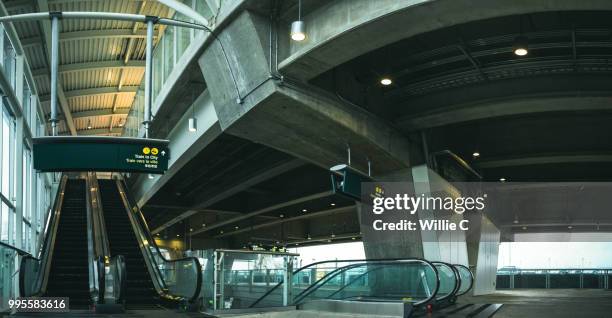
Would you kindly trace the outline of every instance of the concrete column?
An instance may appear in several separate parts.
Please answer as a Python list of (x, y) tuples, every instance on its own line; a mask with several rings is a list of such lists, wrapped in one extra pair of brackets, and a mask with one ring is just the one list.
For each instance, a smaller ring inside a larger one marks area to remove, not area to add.
[(470, 219), (470, 230), (467, 234), (467, 246), (469, 266), (473, 273), (475, 278), (474, 286), (471, 292), (474, 295), (479, 295), (488, 294), (494, 292), (496, 288), (496, 275), (497, 269), (500, 238), (500, 231), (488, 218), (485, 213)]

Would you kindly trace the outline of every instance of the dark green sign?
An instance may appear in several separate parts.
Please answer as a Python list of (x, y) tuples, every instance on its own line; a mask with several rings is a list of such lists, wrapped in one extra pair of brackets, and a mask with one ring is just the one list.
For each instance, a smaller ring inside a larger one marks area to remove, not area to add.
[(33, 146), (34, 168), (41, 172), (86, 171), (133, 172), (139, 172), (157, 174), (162, 174), (168, 169), (169, 149), (167, 140), (116, 137), (86, 137), (82, 136), (68, 137), (41, 137), (33, 139)]
[(361, 173), (347, 165), (342, 164), (330, 168), (331, 173), (332, 189), (334, 193), (340, 194), (356, 200), (361, 200), (361, 193), (362, 183), (367, 182), (372, 182), (372, 178)]

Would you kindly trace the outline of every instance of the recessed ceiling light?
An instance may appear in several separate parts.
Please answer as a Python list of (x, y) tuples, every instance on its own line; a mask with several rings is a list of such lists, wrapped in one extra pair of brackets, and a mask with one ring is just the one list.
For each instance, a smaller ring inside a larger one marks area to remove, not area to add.
[(522, 229), (525, 230), (528, 228), (525, 226), (523, 226)]
[(391, 78), (387, 77), (383, 77), (382, 79), (381, 77), (380, 83), (385, 86), (388, 86), (392, 84), (393, 82)]
[(335, 206), (336, 204), (335, 203), (331, 203), (330, 206)]
[(527, 37), (523, 36), (519, 36), (514, 40), (513, 49), (514, 54), (518, 56), (524, 56), (528, 54), (528, 41)]
[(279, 216), (280, 218), (284, 218), (284, 214), (280, 214)]
[(574, 227), (570, 225), (569, 224), (568, 229), (572, 229)]
[(502, 177), (498, 180), (501, 182), (506, 182), (506, 178)]
[(302, 212), (307, 212), (307, 209), (302, 209)]
[(235, 226), (235, 229), (238, 230), (239, 228), (239, 226)]
[(474, 158), (476, 158), (480, 157), (480, 153), (479, 152), (475, 152), (472, 154)]

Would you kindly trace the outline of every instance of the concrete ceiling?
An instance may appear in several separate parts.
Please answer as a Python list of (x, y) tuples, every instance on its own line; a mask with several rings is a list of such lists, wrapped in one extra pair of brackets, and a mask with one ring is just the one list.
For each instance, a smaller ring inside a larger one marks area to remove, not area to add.
[[(610, 130), (612, 119), (611, 67), (609, 61), (612, 56), (612, 11), (576, 12), (567, 11), (510, 16), (468, 23), (414, 36), (370, 52), (338, 66), (312, 80), (313, 84), (345, 98), (390, 122), (415, 142), (425, 139), (430, 153), (448, 149), (462, 157), (487, 181), (497, 182), (501, 178), (511, 181), (555, 182), (566, 181), (612, 181), (612, 136)], [(500, 226), (521, 232), (524, 224), (533, 223), (532, 231), (548, 231), (565, 229), (584, 212), (577, 208), (568, 219), (565, 214), (547, 218), (543, 224), (538, 213), (526, 211), (519, 227), (510, 219), (500, 218)], [(601, 228), (597, 223), (607, 220), (605, 210), (599, 210), (586, 222), (572, 228), (590, 231)], [(515, 38), (522, 34), (529, 38), (529, 55), (522, 57), (514, 55), (512, 49)], [(378, 83), (383, 76), (391, 76), (393, 84), (386, 87)], [(479, 152), (481, 157), (473, 158), (473, 152)]]

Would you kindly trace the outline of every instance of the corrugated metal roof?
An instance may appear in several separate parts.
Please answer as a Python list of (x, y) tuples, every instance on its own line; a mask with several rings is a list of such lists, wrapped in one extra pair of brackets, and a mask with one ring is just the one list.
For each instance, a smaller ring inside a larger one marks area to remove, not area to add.
[[(65, 66), (76, 68), (61, 72), (59, 78), (65, 92), (70, 92), (101, 87), (140, 86), (144, 73), (144, 67), (130, 67), (126, 68), (116, 67), (102, 68), (98, 67), (88, 68), (86, 63), (97, 63), (101, 62), (124, 61), (129, 43), (133, 37), (129, 61), (143, 61), (145, 57), (145, 40), (142, 35), (144, 24), (138, 23), (137, 37), (132, 36), (135, 23), (125, 21), (80, 20), (65, 19), (60, 21), (60, 70)], [(81, 130), (83, 134), (89, 134), (93, 131), (105, 135), (113, 135), (110, 128), (125, 123), (127, 109), (132, 106), (135, 92), (118, 94), (112, 93), (93, 95), (73, 96), (67, 98), (68, 106), (75, 116), (74, 121), (77, 130)], [(142, 12), (140, 12), (143, 1), (131, 0), (48, 0), (49, 11), (81, 11), (135, 13), (169, 17), (173, 11), (157, 1), (146, 1)], [(33, 72), (37, 71), (35, 75), (35, 84), (41, 96), (48, 95), (50, 90), (49, 70), (42, 32), (42, 26), (37, 22), (15, 23), (16, 29), (21, 39), (27, 39), (24, 49)], [(10, 15), (38, 11), (35, 0), (7, 7)], [(103, 115), (83, 117), (85, 112), (106, 110)], [(63, 120), (58, 127), (61, 134), (70, 133)], [(49, 113), (50, 102), (46, 101), (41, 103), (45, 112)], [(109, 115), (113, 108), (119, 109), (119, 114)]]

